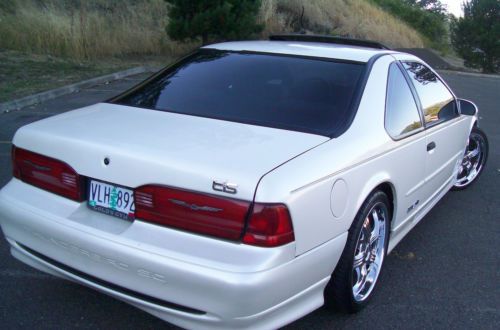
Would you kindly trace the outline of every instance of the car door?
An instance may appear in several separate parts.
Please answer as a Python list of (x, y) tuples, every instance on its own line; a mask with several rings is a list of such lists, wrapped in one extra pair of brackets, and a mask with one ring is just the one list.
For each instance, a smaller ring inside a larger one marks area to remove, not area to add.
[(400, 192), (397, 196), (397, 209), (392, 226), (394, 230), (407, 219), (412, 216), (424, 200), (425, 196), (425, 173), (426, 149), (426, 140), (423, 122), (415, 96), (410, 87), (409, 82), (404, 73), (404, 68), (397, 62), (393, 62), (390, 66), (387, 87), (385, 117), (385, 128), (390, 137), (396, 142), (397, 148), (391, 161), (395, 164), (392, 168), (396, 190)]
[(455, 98), (448, 88), (432, 70), (422, 63), (415, 61), (403, 61), (402, 63), (412, 83), (421, 107), (426, 133), (425, 185), (426, 199), (431, 199), (450, 184), (456, 174), (457, 163), (462, 157), (464, 146), (464, 141), (463, 133), (467, 124), (465, 120), (460, 120), (459, 112)]

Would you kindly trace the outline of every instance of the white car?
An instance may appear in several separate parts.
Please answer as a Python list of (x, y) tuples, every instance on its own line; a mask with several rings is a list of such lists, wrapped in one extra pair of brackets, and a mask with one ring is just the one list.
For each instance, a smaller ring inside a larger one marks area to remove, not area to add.
[(471, 102), (457, 99), (437, 73), (415, 56), (389, 50), (378, 43), (336, 38), (291, 35), (273, 37), (268, 41), (229, 42), (206, 46), (112, 100), (45, 119), (20, 128), (13, 139), (13, 178), (0, 192), (0, 223), (14, 257), (40, 270), (90, 287), (133, 305), (167, 321), (185, 328), (277, 328), (301, 317), (325, 304), (349, 312), (360, 310), (371, 298), (386, 256), (450, 188), (464, 189), (477, 179), (487, 160), (488, 144), (485, 134), (477, 128), (477, 109)]

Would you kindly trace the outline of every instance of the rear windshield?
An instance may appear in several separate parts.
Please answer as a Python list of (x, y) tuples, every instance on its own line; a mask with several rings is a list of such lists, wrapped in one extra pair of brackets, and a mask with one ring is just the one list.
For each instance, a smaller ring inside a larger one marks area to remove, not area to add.
[(299, 131), (328, 136), (336, 136), (347, 128), (353, 115), (354, 100), (366, 64), (339, 62), (321, 59), (254, 53), (230, 52), (204, 49), (170, 67), (138, 88), (132, 90), (113, 100), (113, 103), (131, 106), (265, 126)]

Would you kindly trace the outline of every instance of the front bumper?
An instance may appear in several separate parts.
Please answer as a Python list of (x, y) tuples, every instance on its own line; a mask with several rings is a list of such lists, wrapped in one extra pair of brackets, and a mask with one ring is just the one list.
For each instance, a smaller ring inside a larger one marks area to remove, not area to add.
[(293, 243), (276, 249), (266, 249), (208, 238), (137, 221), (130, 223), (91, 211), (84, 204), (73, 202), (13, 179), (0, 193), (0, 220), (3, 231), (11, 247), (12, 254), (21, 261), (41, 270), (85, 285), (120, 299), (174, 324), (188, 328), (277, 328), (310, 312), (323, 304), (323, 291), (343, 249), (347, 234), (342, 235), (308, 252), (296, 257)]

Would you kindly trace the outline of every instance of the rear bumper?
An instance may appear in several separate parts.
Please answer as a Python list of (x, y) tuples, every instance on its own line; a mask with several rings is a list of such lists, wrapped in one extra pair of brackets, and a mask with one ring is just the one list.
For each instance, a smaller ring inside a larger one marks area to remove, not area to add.
[[(137, 221), (132, 224), (90, 211), (85, 206), (32, 187), (14, 179), (0, 192), (0, 222), (13, 254), (18, 259), (38, 269), (88, 286), (127, 302), (167, 321), (188, 328), (275, 328), (288, 323), (323, 305), (323, 291), (345, 244), (346, 233), (298, 257), (293, 257), (294, 243), (278, 249), (263, 249), (201, 237)], [(236, 251), (244, 260), (233, 258)]]

